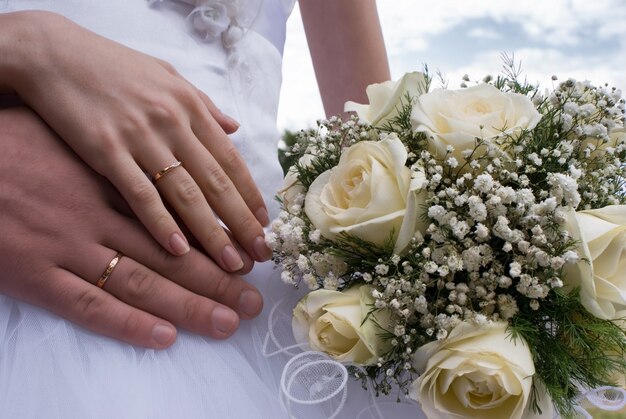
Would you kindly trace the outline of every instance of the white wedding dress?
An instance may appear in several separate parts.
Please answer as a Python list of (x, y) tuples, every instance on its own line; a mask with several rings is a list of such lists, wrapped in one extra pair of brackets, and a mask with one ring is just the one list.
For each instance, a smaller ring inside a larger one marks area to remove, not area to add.
[[(152, 350), (133, 346), (94, 334), (42, 309), (0, 295), (0, 418), (241, 418), (330, 417), (333, 411), (327, 406), (305, 406), (288, 412), (280, 398), (279, 385), (284, 366), (289, 355), (264, 356), (263, 342), (268, 330), (268, 313), (278, 300), (286, 296), (284, 321), (273, 326), (281, 340), (289, 344), (289, 308), (294, 306), (297, 297), (292, 288), (282, 284), (270, 262), (258, 265), (246, 278), (264, 293), (266, 304), (264, 312), (255, 320), (243, 321), (236, 335), (227, 341), (216, 341), (180, 330), (176, 344), (166, 350)], [(205, 13), (184, 2), (131, 0), (0, 0), (0, 12), (28, 9), (55, 11), (104, 36), (170, 62), (185, 77), (208, 94), (221, 110), (241, 122), (241, 127), (232, 137), (246, 160), (274, 216), (278, 208), (272, 198), (283, 177), (275, 154), (279, 134), (275, 124), (281, 77), (281, 55), (284, 42), (286, 20), (295, 0), (211, 0), (213, 8)], [(355, 382), (349, 385), (348, 405), (338, 417), (358, 418), (371, 402), (369, 394)], [(401, 418), (397, 413), (384, 416)], [(409, 417), (419, 417), (414, 410)], [(228, 10), (230, 17), (219, 13)]]

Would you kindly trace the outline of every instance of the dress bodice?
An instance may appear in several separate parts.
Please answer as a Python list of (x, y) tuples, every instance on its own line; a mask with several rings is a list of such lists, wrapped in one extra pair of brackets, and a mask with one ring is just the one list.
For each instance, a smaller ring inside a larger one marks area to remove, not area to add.
[(276, 147), (279, 137), (276, 125), (276, 118), (281, 80), (281, 56), (285, 38), (286, 20), (296, 0), (68, 0), (0, 0), (0, 12), (35, 9), (56, 12), (101, 35), (125, 45), (169, 62), (189, 81), (207, 94), (220, 109), (240, 122), (241, 127), (231, 138), (239, 148), (260, 188), (273, 216), (276, 210), (273, 197), (282, 175), (276, 156)]

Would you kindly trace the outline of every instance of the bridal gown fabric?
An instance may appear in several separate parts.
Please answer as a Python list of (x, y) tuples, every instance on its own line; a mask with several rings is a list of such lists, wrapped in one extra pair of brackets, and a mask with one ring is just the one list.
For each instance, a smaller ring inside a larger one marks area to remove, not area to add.
[[(279, 395), (281, 374), (290, 355), (265, 356), (277, 346), (262, 347), (268, 331), (268, 313), (284, 296), (282, 320), (273, 325), (279, 345), (290, 340), (289, 311), (295, 304), (298, 293), (281, 282), (271, 263), (258, 264), (246, 278), (263, 292), (267, 304), (263, 312), (256, 320), (242, 322), (235, 336), (225, 341), (217, 341), (180, 330), (176, 344), (165, 350), (152, 350), (133, 346), (94, 334), (44, 310), (0, 295), (0, 418), (287, 418), (322, 418), (332, 416), (334, 406), (296, 406), (289, 414)], [(274, 216), (278, 209), (272, 198), (281, 183), (282, 175), (275, 155), (279, 134), (275, 124), (281, 77), (281, 56), (284, 43), (286, 20), (295, 0), (233, 0), (226, 5), (236, 12), (235, 19), (225, 20), (224, 15), (203, 14), (204, 19), (193, 20), (194, 7), (183, 2), (132, 0), (0, 0), (0, 12), (30, 9), (50, 10), (64, 15), (92, 31), (169, 62), (186, 78), (209, 95), (221, 110), (241, 122), (241, 128), (230, 138), (238, 145)], [(355, 418), (370, 405), (370, 396), (354, 381), (348, 388), (347, 407), (337, 416)], [(324, 388), (312, 386), (307, 397)], [(214, 0), (213, 4), (222, 5), (227, 2)]]

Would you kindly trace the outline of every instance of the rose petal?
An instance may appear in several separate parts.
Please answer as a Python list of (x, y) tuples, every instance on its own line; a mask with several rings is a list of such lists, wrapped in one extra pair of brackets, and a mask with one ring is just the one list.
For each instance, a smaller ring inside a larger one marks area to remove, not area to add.
[(383, 124), (397, 116), (399, 109), (407, 94), (411, 97), (416, 97), (425, 92), (426, 88), (426, 83), (423, 73), (417, 72), (407, 73), (398, 81), (388, 81), (381, 83), (369, 85), (365, 90), (369, 100), (369, 105), (360, 104), (350, 101), (345, 103), (344, 108), (344, 112), (355, 111), (361, 120), (375, 126)]

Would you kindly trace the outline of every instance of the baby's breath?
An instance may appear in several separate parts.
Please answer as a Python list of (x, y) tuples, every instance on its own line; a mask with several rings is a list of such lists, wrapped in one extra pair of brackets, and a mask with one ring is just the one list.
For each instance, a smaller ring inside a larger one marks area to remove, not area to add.
[[(576, 385), (605, 385), (612, 368), (625, 368), (624, 361), (597, 361), (598, 353), (624, 353), (626, 346), (625, 334), (610, 322), (590, 317), (578, 303), (577, 290), (564, 290), (564, 269), (581, 261), (575, 250), (578, 243), (565, 231), (568, 211), (626, 203), (626, 145), (612, 134), (625, 128), (625, 105), (619, 90), (569, 79), (560, 83), (549, 94), (519, 79), (520, 70), (505, 56), (505, 74), (482, 79), (503, 91), (527, 95), (542, 116), (535, 128), (510, 136), (505, 132), (488, 141), (477, 137), (474, 148), (462, 151), (463, 161), (453, 156), (454, 148), (449, 146), (444, 155), (436, 157), (427, 150), (427, 134), (413, 131), (410, 119), (415, 98), (407, 96), (398, 104), (398, 115), (378, 128), (363, 123), (355, 116), (346, 121), (336, 117), (319, 121), (316, 129), (302, 131), (289, 141), (293, 146), (286, 153), (293, 163), (304, 192), (279, 214), (266, 238), (285, 282), (315, 288), (339, 290), (364, 282), (374, 287), (372, 310), (388, 310), (391, 324), (381, 328), (379, 337), (389, 342), (391, 348), (375, 365), (351, 371), (362, 381), (373, 380), (376, 392), (389, 393), (395, 384), (406, 392), (414, 376), (411, 356), (423, 343), (445, 339), (453, 328), (465, 321), (483, 324), (498, 320), (509, 321), (511, 334), (523, 337), (529, 344), (539, 376), (562, 414), (567, 415), (578, 392)], [(426, 230), (414, 237), (406, 250), (395, 255), (390, 231), (388, 244), (375, 245), (344, 233), (329, 241), (310, 223), (303, 206), (309, 186), (322, 173), (336, 166), (343, 150), (361, 141), (377, 141), (391, 134), (400, 138), (408, 152), (407, 166), (414, 177), (426, 175), (422, 186), (427, 198), (422, 209)], [(592, 345), (588, 350), (579, 349), (575, 360), (570, 356), (577, 344)], [(565, 373), (554, 369), (562, 363)], [(579, 309), (584, 315), (571, 315)], [(471, 84), (469, 76), (462, 83)]]

